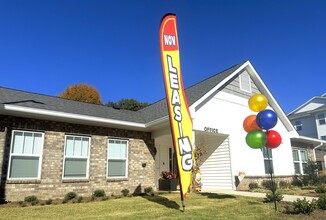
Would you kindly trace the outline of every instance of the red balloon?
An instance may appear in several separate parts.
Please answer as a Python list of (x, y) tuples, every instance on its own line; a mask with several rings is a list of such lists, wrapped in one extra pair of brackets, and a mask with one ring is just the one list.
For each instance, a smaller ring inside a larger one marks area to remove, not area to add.
[(246, 117), (243, 123), (243, 127), (246, 132), (249, 132), (253, 130), (263, 130), (257, 125), (256, 120), (256, 115), (248, 115), (250, 116)]
[(269, 130), (266, 132), (267, 140), (266, 145), (264, 145), (268, 148), (272, 149), (276, 148), (281, 144), (282, 140), (282, 139), (280, 135), (277, 131), (273, 130)]

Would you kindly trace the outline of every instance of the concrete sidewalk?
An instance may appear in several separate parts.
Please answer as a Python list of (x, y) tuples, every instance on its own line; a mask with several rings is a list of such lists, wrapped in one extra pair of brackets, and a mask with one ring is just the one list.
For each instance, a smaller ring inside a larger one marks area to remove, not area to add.
[[(266, 197), (266, 193), (262, 193), (243, 191), (225, 190), (202, 190), (202, 192), (211, 193), (225, 194), (232, 195), (236, 195), (250, 197), (264, 198)], [(303, 196), (289, 195), (283, 195), (284, 197), (282, 201), (292, 202), (297, 200), (298, 199), (303, 199), (305, 198), (310, 201), (313, 199), (318, 199), (318, 197)]]

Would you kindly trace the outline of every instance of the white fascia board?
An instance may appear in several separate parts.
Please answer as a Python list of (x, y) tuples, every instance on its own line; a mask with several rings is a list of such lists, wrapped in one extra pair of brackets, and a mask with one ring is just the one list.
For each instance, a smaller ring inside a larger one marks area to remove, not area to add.
[(96, 122), (114, 125), (122, 125), (127, 127), (144, 128), (146, 127), (145, 124), (141, 123), (130, 122), (118, 120), (104, 118), (91, 116), (82, 115), (78, 114), (68, 113), (61, 112), (34, 108), (18, 106), (5, 104), (4, 106), (4, 110), (18, 112), (27, 113), (37, 115), (51, 116), (53, 117), (71, 119), (86, 121), (92, 122)]
[(218, 89), (226, 83), (243, 69), (248, 65), (249, 61), (247, 61), (236, 70), (231, 74), (223, 80), (212, 89), (190, 106), (189, 107), (190, 112), (192, 113), (196, 112), (195, 111), (196, 106), (197, 106), (209, 97)]
[(251, 78), (255, 83), (261, 92), (268, 98), (269, 104), (275, 111), (289, 132), (294, 132), (293, 136), (297, 136), (296, 131), (286, 115), (282, 109), (272, 95), (260, 77), (254, 68), (249, 61), (247, 63), (246, 61), (247, 67), (248, 68), (246, 68)]
[(153, 121), (151, 121), (145, 124), (145, 126), (146, 128), (155, 126), (160, 124), (169, 120), (169, 115), (168, 115), (166, 116), (165, 116), (161, 118), (157, 119)]
[(295, 109), (289, 113), (287, 114), (290, 115), (296, 112), (310, 103), (315, 99), (319, 97), (314, 97), (312, 98), (306, 102)]

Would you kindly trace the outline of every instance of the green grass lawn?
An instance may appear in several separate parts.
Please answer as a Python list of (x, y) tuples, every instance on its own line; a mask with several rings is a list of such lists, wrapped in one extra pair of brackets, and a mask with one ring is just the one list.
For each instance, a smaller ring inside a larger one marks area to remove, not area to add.
[[(185, 200), (185, 213), (182, 210), (179, 194), (161, 194), (156, 196), (132, 197), (128, 197), (116, 199), (110, 199), (105, 201), (69, 204), (64, 204), (21, 207), (8, 204), (0, 206), (0, 219), (154, 219), (211, 219), (297, 219), (299, 218), (306, 219), (307, 216), (302, 216), (285, 214), (281, 211), (274, 212), (273, 204), (269, 203), (264, 203), (262, 199), (228, 195), (211, 193), (201, 193), (203, 194), (190, 193)], [(280, 207), (280, 210), (284, 208)]]

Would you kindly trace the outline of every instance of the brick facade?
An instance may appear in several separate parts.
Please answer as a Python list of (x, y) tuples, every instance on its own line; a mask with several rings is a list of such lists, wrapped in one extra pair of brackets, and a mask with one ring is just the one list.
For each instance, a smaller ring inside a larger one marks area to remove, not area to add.
[[(68, 123), (16, 117), (0, 115), (0, 145), (1, 185), (0, 191), (2, 200), (11, 201), (17, 201), (22, 200), (27, 196), (34, 195), (41, 199), (50, 199), (63, 198), (66, 193), (73, 191), (82, 196), (91, 196), (94, 190), (103, 188), (108, 196), (113, 193), (117, 195), (121, 194), (121, 189), (128, 189), (132, 193), (140, 193), (146, 187), (155, 187), (155, 163), (154, 159), (155, 153), (154, 142), (151, 138), (150, 133), (137, 131), (73, 124)], [(11, 136), (14, 129), (29, 131), (36, 131), (44, 133), (44, 141), (42, 158), (41, 179), (32, 181), (19, 181), (7, 180)], [(62, 180), (65, 134), (84, 135), (89, 136), (91, 140), (90, 150), (89, 177), (87, 180)], [(123, 179), (107, 179), (106, 175), (107, 167), (107, 148), (108, 138), (120, 138), (128, 140), (128, 177)]]

